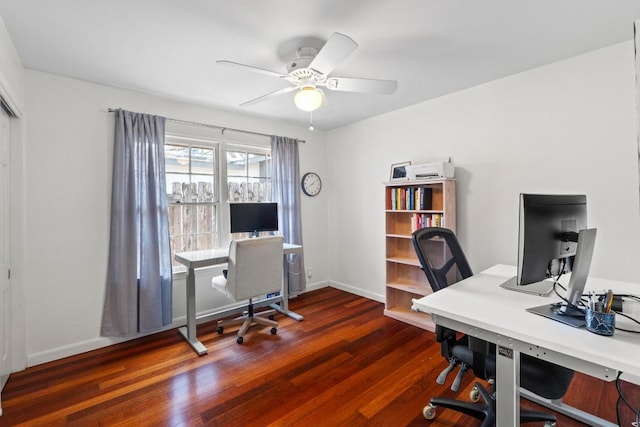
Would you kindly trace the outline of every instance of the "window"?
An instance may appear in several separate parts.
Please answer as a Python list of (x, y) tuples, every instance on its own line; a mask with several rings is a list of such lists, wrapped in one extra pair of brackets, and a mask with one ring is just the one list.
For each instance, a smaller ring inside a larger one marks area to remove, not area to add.
[(204, 147), (200, 146), (165, 143), (165, 160), (169, 224), (172, 253), (171, 257), (175, 266), (180, 265), (175, 262), (174, 257), (176, 252), (190, 251), (211, 248), (219, 246), (219, 231), (218, 223), (219, 201), (217, 188), (218, 176), (217, 147)]
[[(229, 203), (248, 202), (262, 202), (271, 200), (271, 161), (270, 150), (256, 147), (249, 147), (229, 146), (226, 154), (227, 160), (227, 192)], [(237, 233), (232, 236), (230, 233), (229, 239), (236, 238), (246, 238), (250, 237), (250, 233)]]
[[(208, 140), (172, 136), (166, 135), (165, 140), (165, 162), (168, 211), (173, 267), (179, 269), (183, 266), (175, 261), (175, 253), (189, 251), (208, 249), (227, 245), (231, 238), (229, 232), (228, 203), (221, 204), (221, 200), (232, 202), (271, 201), (271, 155), (268, 147), (234, 145)], [(226, 165), (217, 160), (226, 156)], [(238, 238), (246, 237), (244, 233), (233, 237)]]
[(240, 147), (230, 147), (227, 152), (227, 168), (228, 198), (229, 202), (248, 202), (271, 201), (271, 160), (270, 151), (256, 148), (244, 149)]

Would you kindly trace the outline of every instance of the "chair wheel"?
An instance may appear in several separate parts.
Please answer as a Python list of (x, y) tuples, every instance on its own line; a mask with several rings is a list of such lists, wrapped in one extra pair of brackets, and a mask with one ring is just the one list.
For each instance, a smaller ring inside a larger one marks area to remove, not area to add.
[(435, 418), (436, 414), (436, 408), (434, 405), (430, 404), (426, 406), (425, 406), (422, 411), (424, 418), (430, 420)]
[(221, 326), (218, 326), (217, 328), (217, 332), (218, 334), (222, 334), (224, 330), (225, 329)]
[(271, 329), (271, 334), (274, 335), (277, 333), (277, 328), (273, 327)]
[(237, 344), (242, 344), (243, 342), (244, 341), (242, 336), (238, 337), (237, 338)]
[(478, 402), (480, 397), (480, 394), (478, 388), (474, 386), (470, 392), (469, 395), (470, 400), (473, 402)]

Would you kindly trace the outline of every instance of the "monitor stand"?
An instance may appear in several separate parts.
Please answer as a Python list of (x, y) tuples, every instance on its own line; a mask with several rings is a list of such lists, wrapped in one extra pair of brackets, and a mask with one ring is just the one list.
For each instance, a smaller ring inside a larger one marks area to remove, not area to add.
[(538, 282), (525, 285), (519, 285), (517, 282), (517, 277), (514, 276), (505, 282), (500, 285), (503, 288), (510, 290), (531, 294), (541, 296), (548, 296), (553, 289), (553, 283), (554, 283), (552, 279), (545, 280)]
[(566, 303), (547, 304), (540, 306), (527, 309), (528, 312), (540, 315), (574, 327), (580, 327), (585, 325), (584, 313), (580, 309), (574, 308), (578, 306), (586, 285), (595, 244), (596, 229), (586, 229), (579, 232), (578, 243), (572, 272), (567, 289), (567, 299), (574, 307), (569, 307)]
[(565, 303), (559, 304), (547, 304), (527, 309), (525, 310), (531, 313), (540, 315), (559, 322), (578, 328), (585, 325), (585, 318), (584, 314), (581, 310), (569, 307)]

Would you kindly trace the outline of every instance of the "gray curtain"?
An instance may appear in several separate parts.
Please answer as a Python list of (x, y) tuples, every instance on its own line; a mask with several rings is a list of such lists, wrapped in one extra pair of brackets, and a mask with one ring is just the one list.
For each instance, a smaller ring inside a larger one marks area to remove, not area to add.
[[(279, 204), (279, 229), (284, 238), (285, 242), (302, 245), (302, 234), (300, 192), (299, 184), (300, 180), (298, 145), (297, 140), (278, 136), (271, 136), (272, 178), (272, 199)], [(295, 296), (306, 288), (306, 283), (303, 252), (296, 254), (288, 255), (288, 268), (289, 292), (290, 296)]]
[(106, 290), (101, 331), (102, 336), (129, 336), (158, 330), (172, 322), (172, 274), (165, 183), (164, 138), (165, 118), (116, 109), (112, 187), (111, 221), (109, 255)]

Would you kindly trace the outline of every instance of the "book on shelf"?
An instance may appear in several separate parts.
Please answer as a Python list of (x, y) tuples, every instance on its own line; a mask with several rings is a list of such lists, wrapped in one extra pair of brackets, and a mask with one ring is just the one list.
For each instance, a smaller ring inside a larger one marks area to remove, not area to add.
[(392, 187), (387, 189), (386, 205), (388, 210), (432, 210), (432, 189), (428, 187)]
[(441, 214), (424, 214), (416, 213), (411, 215), (411, 231), (413, 232), (419, 229), (427, 227), (444, 227), (444, 216)]
[(441, 214), (434, 214), (432, 219), (433, 221), (433, 227), (443, 227), (444, 224), (443, 217)]
[(421, 210), (431, 210), (432, 208), (432, 188), (426, 187), (419, 187), (420, 196), (420, 204), (418, 205), (418, 209)]

